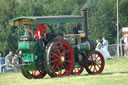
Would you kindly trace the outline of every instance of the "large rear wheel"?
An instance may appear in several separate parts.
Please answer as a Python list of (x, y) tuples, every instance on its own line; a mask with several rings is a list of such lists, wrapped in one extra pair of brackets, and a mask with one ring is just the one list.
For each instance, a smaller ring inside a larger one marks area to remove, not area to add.
[(90, 53), (89, 54), (87, 57), (85, 62), (86, 62), (85, 66), (86, 70), (89, 74), (98, 74), (102, 72), (104, 68), (104, 63), (105, 65), (104, 61), (104, 58), (102, 54), (101, 53), (97, 51), (94, 51)]
[(53, 42), (49, 44), (48, 49), (46, 51), (46, 59), (44, 59), (45, 61), (44, 60), (45, 64), (45, 67), (48, 73), (51, 77), (62, 77), (70, 75), (71, 71), (72, 72), (74, 65), (74, 55), (73, 51), (71, 47), (67, 42), (63, 40), (58, 40), (60, 41), (53, 41)]

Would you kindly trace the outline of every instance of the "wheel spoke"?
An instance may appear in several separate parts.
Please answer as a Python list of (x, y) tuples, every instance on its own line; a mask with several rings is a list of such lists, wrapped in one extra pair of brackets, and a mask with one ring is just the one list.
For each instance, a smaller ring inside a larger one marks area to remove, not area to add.
[(99, 58), (99, 57), (98, 55), (95, 59), (96, 62), (97, 58)]
[(96, 65), (94, 65), (95, 71), (97, 72), (98, 71), (96, 67)]
[(94, 66), (93, 71), (94, 73), (95, 71), (95, 66), (93, 65)]
[(33, 72), (32, 70), (32, 74), (35, 78), (36, 75), (38, 77), (40, 75), (40, 71), (38, 71), (34, 70)]
[[(91, 63), (90, 68), (90, 72), (93, 66)], [(89, 69), (89, 66), (88, 67)]]
[(71, 63), (71, 61), (69, 60), (65, 60), (65, 62)]
[(66, 54), (70, 52), (69, 48), (67, 51), (66, 49), (64, 53)]
[(90, 63), (92, 66), (93, 62), (94, 61), (89, 61), (87, 62), (88, 66)]
[(100, 69), (101, 67), (97, 64), (96, 66)]
[(55, 62), (59, 61), (59, 59), (55, 59), (51, 61), (51, 63), (55, 63)]
[(59, 54), (61, 54), (60, 49), (59, 50), (58, 46), (56, 46), (56, 49)]
[(76, 69), (78, 68), (74, 68), (73, 72), (77, 73), (76, 72)]
[[(52, 54), (59, 58), (60, 56), (53, 52), (50, 53)], [(51, 57), (55, 58), (52, 56), (51, 56)]]
[(52, 67), (52, 69), (54, 69), (56, 64), (54, 63)]
[(68, 65), (65, 63), (63, 63), (63, 65), (65, 69), (66, 72)]
[(92, 60), (94, 61), (96, 57), (96, 54), (92, 54)]
[(95, 64), (100, 65), (101, 65), (102, 62), (98, 62)]
[(58, 62), (55, 68), (55, 71), (58, 67), (59, 69), (60, 62)]
[(91, 57), (90, 59), (93, 61), (93, 56), (91, 54), (90, 58)]
[(65, 50), (65, 47), (63, 43), (61, 44), (62, 52), (66, 51)]
[(62, 74), (62, 67), (60, 65), (59, 74)]
[(70, 56), (65, 56), (65, 58), (68, 58)]
[(57, 69), (58, 69), (57, 72), (61, 71), (60, 70), (59, 67), (59, 63)]
[(63, 45), (63, 53), (62, 51), (63, 56), (68, 57), (66, 56), (68, 52), (70, 52), (68, 48), (68, 50), (64, 49), (65, 47)]
[(102, 65), (98, 64), (96, 65), (98, 66), (96, 67), (101, 68), (100, 66)]
[(61, 63), (61, 67), (65, 69), (66, 71), (66, 69), (63, 64), (65, 63)]
[[(60, 57), (60, 50), (58, 49), (58, 45), (56, 45), (52, 48), (52, 52), (53, 51), (57, 52), (59, 55)], [(53, 53), (54, 53), (55, 52), (53, 52)]]

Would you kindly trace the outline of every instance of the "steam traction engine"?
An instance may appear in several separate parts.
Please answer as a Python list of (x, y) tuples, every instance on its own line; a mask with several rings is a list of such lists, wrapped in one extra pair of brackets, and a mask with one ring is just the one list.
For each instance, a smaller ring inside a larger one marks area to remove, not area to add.
[[(22, 53), (18, 55), (21, 55), (22, 62), (21, 65), (21, 71), (24, 76), (29, 79), (36, 78), (34, 79), (42, 78), (47, 74), (51, 76), (52, 77), (62, 77), (67, 76), (71, 74), (79, 74), (83, 71), (84, 67), (88, 73), (91, 74), (98, 74), (102, 72), (104, 68), (104, 59), (101, 53), (94, 51), (95, 47), (95, 46), (92, 41), (88, 39), (88, 30), (87, 17), (88, 11), (86, 10), (82, 10), (82, 16), (57, 16), (29, 17), (20, 17), (13, 19), (9, 21), (10, 25), (19, 27), (18, 28), (18, 32), (19, 36), (18, 41), (18, 47), (22, 52)], [(80, 34), (75, 34), (71, 33), (63, 34), (63, 31), (65, 28), (62, 30), (61, 31), (62, 33), (56, 32), (54, 31), (63, 28), (62, 26), (59, 28), (54, 28), (57, 27), (52, 25), (55, 24), (63, 24), (65, 23), (81, 23), (82, 25), (82, 30), (84, 30), (78, 33)], [(35, 31), (38, 24), (47, 24), (47, 41), (41, 41), (35, 40), (33, 36)], [(32, 37), (30, 40), (30, 36), (27, 29), (28, 28), (31, 26), (32, 32)]]

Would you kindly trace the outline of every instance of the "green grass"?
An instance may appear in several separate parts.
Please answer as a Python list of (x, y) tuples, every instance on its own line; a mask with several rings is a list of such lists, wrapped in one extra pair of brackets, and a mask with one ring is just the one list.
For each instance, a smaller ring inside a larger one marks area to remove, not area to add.
[(73, 76), (71, 75), (67, 77), (59, 78), (50, 78), (48, 75), (46, 76), (42, 79), (31, 79), (31, 80), (24, 78), (22, 74), (20, 73), (10, 73), (0, 74), (0, 85), (128, 85), (128, 58), (120, 58), (116, 59), (110, 59), (105, 62), (105, 67), (103, 72), (101, 73), (103, 74), (95, 75), (88, 75), (86, 71), (84, 71), (81, 75)]

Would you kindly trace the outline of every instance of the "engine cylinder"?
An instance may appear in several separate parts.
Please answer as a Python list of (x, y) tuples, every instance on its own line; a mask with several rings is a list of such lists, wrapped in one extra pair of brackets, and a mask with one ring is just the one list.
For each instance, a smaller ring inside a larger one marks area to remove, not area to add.
[(83, 51), (87, 52), (91, 50), (90, 43), (87, 41), (84, 42), (77, 45), (77, 49), (81, 50), (79, 51)]

